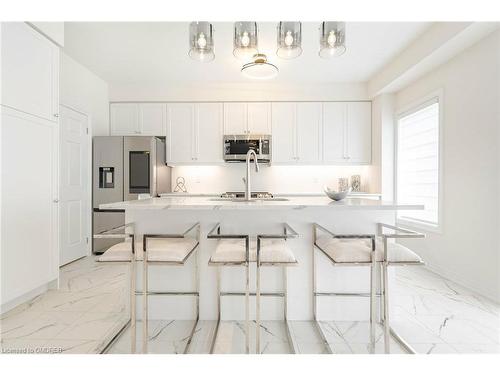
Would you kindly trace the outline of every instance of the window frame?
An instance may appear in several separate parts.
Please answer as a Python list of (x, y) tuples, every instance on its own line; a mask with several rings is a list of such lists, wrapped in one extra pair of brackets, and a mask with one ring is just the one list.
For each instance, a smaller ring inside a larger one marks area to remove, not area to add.
[(399, 218), (396, 212), (396, 224), (408, 227), (438, 233), (442, 233), (444, 223), (443, 206), (444, 206), (443, 183), (444, 166), (443, 159), (443, 137), (444, 109), (443, 90), (440, 89), (422, 97), (397, 111), (395, 118), (394, 137), (394, 189), (395, 201), (398, 202), (398, 166), (399, 122), (402, 118), (412, 114), (436, 102), (437, 102), (439, 107), (438, 128), (438, 194), (438, 220), (436, 224), (416, 219), (406, 218)]

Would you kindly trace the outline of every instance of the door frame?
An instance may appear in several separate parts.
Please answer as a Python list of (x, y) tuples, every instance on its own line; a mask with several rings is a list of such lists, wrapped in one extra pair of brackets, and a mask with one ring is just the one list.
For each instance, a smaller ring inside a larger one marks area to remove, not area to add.
[[(90, 114), (76, 107), (62, 103), (59, 103), (60, 107), (63, 107), (81, 114), (87, 117), (87, 161), (87, 177), (86, 175), (87, 183), (87, 213), (83, 219), (87, 222), (87, 229), (86, 238), (88, 238), (86, 249), (86, 256), (90, 256), (92, 251), (92, 215), (92, 141), (92, 122)], [(62, 139), (62, 121), (60, 116), (59, 127), (59, 146), (60, 150), (59, 157), (59, 169), (62, 170), (61, 166), (63, 153), (61, 145)], [(61, 171), (59, 174), (59, 189), (60, 191), (62, 174)], [(62, 223), (60, 221), (59, 226), (59, 238), (61, 235)], [(61, 245), (59, 248), (59, 260), (61, 255), (62, 247)], [(60, 212), (62, 205), (59, 205), (59, 216)], [(75, 262), (73, 261), (66, 264), (65, 265)], [(63, 266), (59, 264), (59, 268)]]

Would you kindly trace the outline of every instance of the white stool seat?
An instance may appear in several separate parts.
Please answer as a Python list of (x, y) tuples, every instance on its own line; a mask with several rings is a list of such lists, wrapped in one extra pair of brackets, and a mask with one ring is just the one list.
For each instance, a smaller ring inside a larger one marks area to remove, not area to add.
[[(260, 259), (262, 263), (296, 263), (296, 259), (293, 253), (287, 245), (285, 240), (281, 239), (261, 239)], [(216, 249), (209, 262), (222, 263), (238, 263), (245, 262), (246, 251), (245, 244), (245, 240), (239, 239), (223, 239), (218, 242)], [(257, 243), (256, 239), (250, 239), (250, 249), (249, 254), (251, 263), (256, 261), (257, 247)]]
[[(371, 262), (371, 240), (367, 239), (343, 239), (333, 238), (327, 235), (320, 235), (316, 240), (316, 244), (334, 261), (338, 263)], [(423, 261), (416, 253), (404, 246), (398, 243), (388, 242), (388, 261), (392, 263), (417, 262)], [(383, 241), (376, 239), (376, 249), (375, 253), (377, 262), (383, 261)]]
[[(193, 250), (197, 243), (196, 239), (187, 237), (185, 238), (148, 238), (147, 243), (147, 253), (148, 261), (165, 262), (182, 262), (191, 251)], [(111, 246), (98, 260), (100, 262), (130, 262), (131, 258), (131, 239)], [(136, 260), (143, 260), (143, 246), (142, 241), (136, 241), (135, 246)]]

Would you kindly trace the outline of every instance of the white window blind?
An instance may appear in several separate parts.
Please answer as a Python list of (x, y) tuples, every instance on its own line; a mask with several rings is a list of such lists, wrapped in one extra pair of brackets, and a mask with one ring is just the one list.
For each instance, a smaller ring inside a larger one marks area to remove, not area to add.
[(408, 220), (436, 226), (439, 224), (439, 122), (439, 106), (438, 97), (399, 118), (397, 133), (397, 163), (396, 192), (398, 204), (423, 204), (426, 209), (411, 211), (398, 211), (398, 219)]

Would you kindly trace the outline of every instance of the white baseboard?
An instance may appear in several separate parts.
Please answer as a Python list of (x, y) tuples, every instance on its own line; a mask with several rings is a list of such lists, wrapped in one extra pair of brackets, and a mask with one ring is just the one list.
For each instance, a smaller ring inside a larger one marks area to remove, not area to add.
[(500, 297), (495, 290), (485, 289), (477, 285), (475, 279), (470, 279), (462, 274), (463, 273), (458, 273), (446, 268), (442, 267), (426, 262), (426, 267), (432, 271), (458, 284), (463, 287), (471, 290), (472, 291), (497, 303), (500, 303)]
[(41, 294), (46, 293), (49, 289), (53, 289), (58, 287), (58, 279), (55, 279), (34, 289), (22, 295), (2, 304), (0, 307), (0, 314), (3, 314), (15, 308), (24, 303), (28, 302)]

